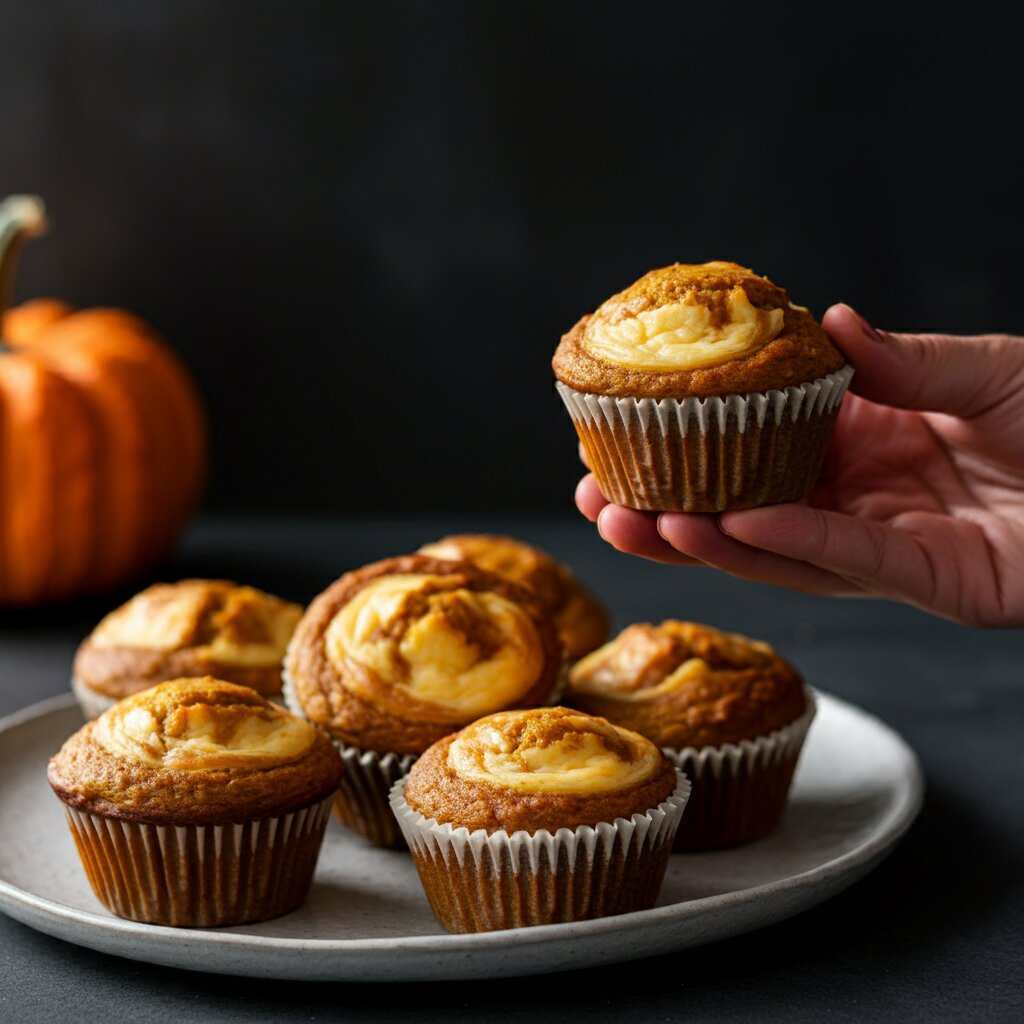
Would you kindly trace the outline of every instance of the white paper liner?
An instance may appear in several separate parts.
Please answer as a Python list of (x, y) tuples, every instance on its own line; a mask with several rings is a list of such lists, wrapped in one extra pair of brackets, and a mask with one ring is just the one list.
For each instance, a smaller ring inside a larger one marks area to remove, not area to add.
[(800, 717), (782, 728), (755, 739), (701, 748), (662, 748), (665, 755), (692, 780), (692, 792), (687, 814), (676, 836), (676, 850), (712, 849), (747, 842), (766, 834), (777, 824), (784, 810), (792, 775), (816, 711), (814, 692), (805, 686), (806, 709)]
[(655, 809), (591, 826), (513, 833), (457, 828), (424, 817), (405, 801), (406, 777), (398, 781), (391, 790), (391, 805), (409, 846), (435, 916), (451, 932), (472, 932), (595, 918), (649, 908), (657, 899), (674, 836), (690, 794), (690, 782), (677, 768), (677, 786)]
[[(409, 771), (420, 755), (362, 749), (333, 736), (332, 741), (341, 756), (344, 770), (334, 802), (335, 814), (346, 827), (362, 835), (376, 845), (388, 848), (405, 848), (405, 841), (389, 803), (389, 794), (392, 786)], [(287, 707), (294, 715), (309, 719), (298, 698), (294, 682), (287, 671), (282, 671), (283, 696)]]
[(95, 692), (88, 687), (83, 681), (76, 676), (72, 676), (71, 683), (71, 688), (74, 696), (87, 721), (98, 717), (117, 703), (115, 699)]
[(331, 797), (287, 814), (239, 824), (172, 826), (149, 824), (94, 814), (65, 805), (66, 817), (88, 878), (98, 899), (113, 913), (131, 920), (185, 927), (211, 927), (262, 920), (293, 910), (306, 898), (331, 807)]
[[(705, 398), (665, 399), (613, 397), (581, 392), (559, 381), (555, 384), (578, 432), (602, 491), (608, 500), (629, 507), (653, 510), (710, 511), (788, 500), (804, 496), (818, 476), (832, 422), (853, 375), (853, 367), (848, 365), (812, 382), (779, 390)], [(812, 421), (825, 420), (826, 431), (811, 430)], [(702, 443), (691, 440), (697, 434)]]

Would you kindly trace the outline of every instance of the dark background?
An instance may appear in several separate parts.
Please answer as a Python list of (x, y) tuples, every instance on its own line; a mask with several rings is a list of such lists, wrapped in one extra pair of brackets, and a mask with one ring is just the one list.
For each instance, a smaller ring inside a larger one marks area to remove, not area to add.
[(1, 193), (33, 190), (48, 200), (54, 232), (25, 251), (19, 298), (52, 293), (82, 305), (121, 304), (159, 327), (192, 367), (208, 400), (215, 448), (208, 506), (221, 509), (283, 508), (382, 514), (427, 511), (567, 511), (577, 473), (574, 436), (552, 388), (548, 359), (560, 335), (583, 313), (655, 265), (729, 258), (766, 272), (817, 313), (842, 298), (888, 328), (1024, 331), (1020, 116), (1021, 5), (617, 4), (583, 3), (304, 3), (0, 0)]

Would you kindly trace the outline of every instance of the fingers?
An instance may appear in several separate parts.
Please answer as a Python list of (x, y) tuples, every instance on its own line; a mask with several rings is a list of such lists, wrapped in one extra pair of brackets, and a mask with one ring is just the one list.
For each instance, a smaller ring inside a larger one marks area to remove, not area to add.
[(896, 597), (929, 607), (936, 604), (939, 583), (933, 564), (924, 547), (909, 533), (855, 516), (793, 504), (722, 513), (721, 529), (737, 542), (760, 549), (774, 557), (796, 560), (811, 570), (832, 574), (880, 595)]
[(857, 371), (851, 387), (857, 393), (873, 401), (900, 408), (950, 413), (969, 418), (983, 413), (1024, 386), (1024, 339), (1005, 335), (986, 335), (962, 337), (933, 334), (903, 334), (878, 331), (848, 305), (839, 304), (829, 308), (822, 321), (823, 326)]
[(724, 533), (719, 524), (720, 516), (674, 513), (663, 513), (659, 516), (658, 528), (660, 535), (674, 551), (688, 556), (701, 564), (716, 568), (735, 576), (758, 582), (769, 583), (805, 592), (835, 595), (850, 595), (864, 593), (859, 585), (825, 569), (782, 555), (752, 547)]
[(580, 480), (575, 492), (575, 501), (580, 512), (591, 522), (596, 522), (602, 509), (609, 504), (600, 491), (595, 479), (591, 473)]
[(581, 442), (578, 446), (578, 453), (580, 460), (588, 470), (592, 468), (591, 467), (584, 447)]
[(698, 564), (693, 560), (672, 549), (658, 534), (656, 516), (610, 504), (601, 493), (592, 474), (588, 475), (579, 482), (576, 491), (576, 504), (582, 514), (592, 522), (596, 523), (601, 537), (617, 550), (653, 560), (673, 564)]
[(841, 594), (862, 593), (860, 586), (814, 566), (752, 547), (724, 534), (718, 525), (716, 516), (674, 513), (645, 513), (610, 504), (601, 493), (592, 474), (581, 479), (576, 491), (576, 503), (582, 514), (597, 525), (600, 536), (619, 551), (667, 564), (715, 567), (736, 576), (814, 593)]
[(699, 561), (682, 552), (675, 549), (658, 533), (658, 514), (642, 512), (608, 504), (597, 517), (598, 530), (603, 539), (620, 551), (654, 561), (677, 565), (700, 565)]

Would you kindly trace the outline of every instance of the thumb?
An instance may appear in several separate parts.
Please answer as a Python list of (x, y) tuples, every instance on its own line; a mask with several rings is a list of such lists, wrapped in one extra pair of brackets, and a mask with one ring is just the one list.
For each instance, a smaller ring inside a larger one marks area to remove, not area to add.
[(856, 370), (851, 389), (871, 401), (899, 408), (943, 412), (969, 418), (984, 413), (1024, 386), (1024, 338), (1003, 335), (954, 336), (934, 334), (903, 334), (876, 330), (848, 304), (833, 305), (821, 320), (825, 329)]

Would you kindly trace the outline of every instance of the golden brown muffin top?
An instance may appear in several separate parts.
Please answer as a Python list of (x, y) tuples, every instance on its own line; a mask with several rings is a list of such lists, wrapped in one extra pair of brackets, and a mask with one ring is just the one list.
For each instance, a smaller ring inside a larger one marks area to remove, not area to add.
[(442, 736), (487, 713), (504, 708), (537, 705), (549, 699), (562, 661), (556, 631), (533, 593), (467, 561), (450, 561), (412, 554), (378, 562), (343, 576), (313, 601), (296, 630), (286, 658), (286, 668), (294, 687), (294, 696), (305, 715), (345, 742), (369, 750), (419, 753)]
[(629, 626), (607, 644), (580, 661), (571, 671), (566, 703), (638, 731), (662, 747), (680, 748), (714, 746), (755, 739), (792, 723), (806, 711), (807, 701), (801, 678), (768, 644), (694, 623), (668, 619), (657, 626), (646, 623)]
[(787, 292), (753, 271), (732, 263), (717, 261), (700, 265), (676, 264), (649, 272), (630, 287), (607, 300), (591, 315), (583, 317), (561, 340), (552, 362), (557, 379), (581, 392), (622, 397), (681, 398), (760, 392), (813, 381), (840, 368), (845, 360), (807, 309), (791, 303)]
[(437, 558), (456, 560), (468, 559), (478, 566), (532, 590), (554, 622), (568, 660), (575, 661), (605, 641), (610, 629), (607, 613), (595, 596), (579, 582), (568, 567), (557, 562), (542, 549), (511, 537), (485, 534), (460, 534), (448, 536), (420, 548), (418, 553)]
[(94, 691), (116, 700), (167, 679), (211, 674), (267, 694), (280, 693), (280, 666), (289, 640), (302, 613), (302, 607), (251, 587), (220, 580), (191, 579), (152, 585), (106, 616), (78, 649), (74, 670), (76, 677)]
[(248, 688), (207, 677), (167, 681), (123, 700), (71, 736), (49, 763), (48, 780), (60, 799), (74, 807), (107, 816), (171, 825), (241, 822), (297, 810), (328, 796), (337, 786), (342, 773), (340, 757), (329, 739), (309, 722), (292, 715)]
[(413, 765), (405, 793), (408, 804), (420, 814), (456, 828), (534, 832), (609, 822), (651, 810), (672, 793), (678, 783), (672, 765), (654, 745), (636, 733), (615, 726), (605, 720), (560, 706), (493, 713), (436, 743)]

